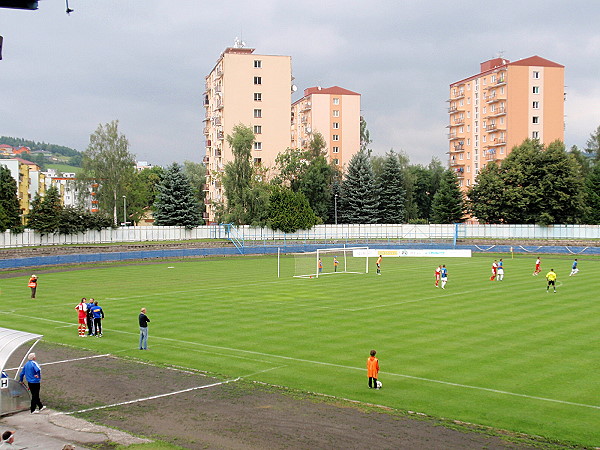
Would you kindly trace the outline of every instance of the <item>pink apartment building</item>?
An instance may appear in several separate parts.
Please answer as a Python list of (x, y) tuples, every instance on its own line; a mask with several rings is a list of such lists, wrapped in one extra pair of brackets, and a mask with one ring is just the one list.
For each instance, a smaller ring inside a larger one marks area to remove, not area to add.
[(449, 167), (457, 173), (461, 187), (465, 190), (474, 184), (478, 172), (490, 161), (498, 162), (507, 157), (513, 147), (520, 145), (526, 138), (535, 139), (546, 145), (558, 139), (564, 142), (564, 66), (537, 56), (513, 62), (498, 57), (480, 64), (480, 73), (450, 85), (448, 138), (449, 142)]
[(292, 104), (291, 127), (291, 147), (306, 149), (314, 132), (320, 132), (325, 139), (328, 158), (341, 169), (345, 167), (351, 158), (360, 148), (360, 94), (337, 86), (327, 88), (311, 87), (304, 90), (304, 96)]

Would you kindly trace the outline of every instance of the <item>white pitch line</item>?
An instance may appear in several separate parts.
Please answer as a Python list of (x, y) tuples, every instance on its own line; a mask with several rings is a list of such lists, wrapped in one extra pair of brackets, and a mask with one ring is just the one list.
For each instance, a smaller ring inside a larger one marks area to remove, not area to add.
[[(108, 357), (113, 356), (110, 354), (102, 354), (100, 355), (95, 355), (84, 357), (56, 361), (44, 363), (40, 363), (39, 366), (55, 365), (53, 364), (69, 363), (71, 362), (85, 360), (97, 358)], [(6, 370), (15, 370), (18, 368), (10, 368), (8, 369), (3, 369)]]
[[(389, 375), (401, 377), (422, 381), (441, 384), (469, 389), (478, 390), (513, 396), (567, 405), (596, 409), (600, 410), (600, 406), (566, 401), (516, 393), (477, 386), (465, 385), (457, 383), (412, 376), (403, 374), (385, 373)], [(278, 355), (274, 355), (261, 352), (231, 348), (181, 340), (177, 339), (156, 336), (152, 339), (162, 340), (195, 346), (200, 346), (210, 348), (256, 355), (286, 360), (345, 369), (365, 371), (361, 368), (320, 361), (315, 361)], [(124, 334), (134, 335), (137, 333), (115, 330), (114, 331)], [(59, 322), (54, 320), (38, 318), (42, 320), (48, 320), (54, 322)]]
[(152, 400), (169, 396), (175, 395), (196, 390), (209, 388), (237, 381), (241, 378), (239, 377), (232, 380), (228, 380), (207, 385), (200, 386), (158, 395), (122, 402), (96, 407), (84, 409), (76, 411), (66, 412), (58, 412), (53, 415), (69, 415), (104, 409), (112, 407), (120, 406)]

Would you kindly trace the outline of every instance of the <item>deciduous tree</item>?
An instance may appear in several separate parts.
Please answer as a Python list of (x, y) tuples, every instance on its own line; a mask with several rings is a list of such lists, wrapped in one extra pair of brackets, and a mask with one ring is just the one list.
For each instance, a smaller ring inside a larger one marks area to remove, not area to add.
[(0, 215), (0, 231), (4, 231), (9, 228), (14, 229), (21, 226), (21, 214), (17, 192), (17, 181), (12, 177), (10, 169), (0, 163), (0, 211), (3, 211)]
[(99, 184), (98, 196), (100, 209), (112, 215), (115, 226), (118, 220), (117, 209), (121, 202), (122, 196), (127, 194), (127, 186), (130, 185), (135, 174), (135, 157), (129, 151), (129, 143), (126, 137), (119, 133), (117, 120), (104, 125), (100, 124), (96, 130), (90, 137), (90, 142), (83, 156), (83, 169), (82, 178), (95, 182)]

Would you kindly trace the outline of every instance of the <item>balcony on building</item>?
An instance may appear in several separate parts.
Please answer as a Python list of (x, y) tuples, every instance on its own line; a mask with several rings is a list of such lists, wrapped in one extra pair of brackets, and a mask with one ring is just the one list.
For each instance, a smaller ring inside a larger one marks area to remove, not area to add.
[(202, 187), (202, 191), (206, 192), (209, 191), (209, 185), (207, 184), (203, 184)]
[(209, 127), (205, 127), (203, 131), (204, 133), (204, 135), (208, 135), (210, 133), (210, 129)]
[(207, 139), (205, 143), (205, 145), (208, 149), (209, 148), (212, 146), (212, 141), (209, 139)]
[(208, 155), (207, 155), (205, 156), (204, 156), (202, 161), (205, 165), (208, 164), (210, 159)]
[(456, 153), (465, 151), (464, 147), (464, 143), (463, 141), (459, 141), (453, 144), (453, 152), (457, 152)]
[(464, 117), (458, 117), (453, 119), (454, 125), (461, 125), (465, 123), (465, 121)]
[(217, 131), (217, 139), (222, 140), (224, 140), (224, 133), (221, 129), (220, 131)]
[(306, 111), (310, 110), (312, 106), (311, 102), (305, 102), (302, 106), (302, 110), (300, 111)]
[(503, 108), (498, 108), (494, 111), (491, 111), (488, 115), (488, 117), (498, 117), (504, 115), (506, 115), (506, 108), (502, 107)]
[(448, 112), (451, 114), (456, 113), (454, 112), (458, 112), (458, 110), (457, 106), (451, 106), (448, 108)]
[(213, 125), (217, 126), (221, 126), (222, 120), (220, 119), (222, 118), (217, 116), (212, 119), (213, 123)]

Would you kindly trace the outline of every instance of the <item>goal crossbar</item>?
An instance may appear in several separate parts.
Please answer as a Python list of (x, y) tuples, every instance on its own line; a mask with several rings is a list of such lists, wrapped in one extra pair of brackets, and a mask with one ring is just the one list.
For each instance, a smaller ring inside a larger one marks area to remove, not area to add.
[[(346, 273), (353, 273), (357, 274), (368, 273), (368, 258), (365, 251), (369, 247), (345, 247), (341, 248), (330, 248), (318, 249), (313, 252), (300, 253), (294, 254), (295, 260), (295, 272), (294, 277), (303, 278), (307, 278)], [(355, 251), (363, 251), (361, 256), (355, 256)]]

